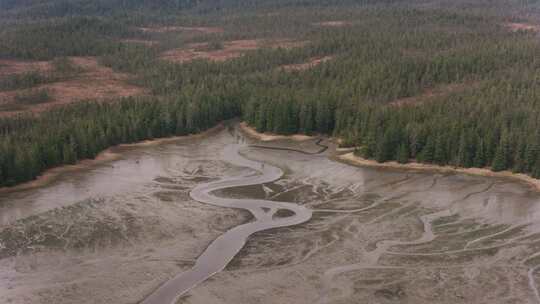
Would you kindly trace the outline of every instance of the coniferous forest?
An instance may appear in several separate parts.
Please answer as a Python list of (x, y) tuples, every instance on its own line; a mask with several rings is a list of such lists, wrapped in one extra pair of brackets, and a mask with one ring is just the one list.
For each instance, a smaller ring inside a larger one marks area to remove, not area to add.
[[(417, 162), (466, 167), (490, 168), (495, 171), (510, 170), (540, 178), (540, 29), (530, 24), (540, 24), (540, 3), (533, 1), (426, 1), (373, 0), (355, 1), (319, 0), (144, 1), (74, 1), (0, 0), (0, 60), (53, 61), (54, 72), (44, 75), (37, 73), (0, 76), (0, 91), (38, 88), (42, 84), (78, 74), (64, 58), (75, 56), (90, 56), (98, 58), (99, 63), (117, 72), (132, 75), (131, 83), (145, 89), (147, 94), (104, 102), (93, 99), (52, 108), (46, 112), (0, 115), (0, 186), (9, 186), (34, 179), (46, 169), (95, 156), (109, 146), (148, 139), (201, 132), (229, 118), (241, 117), (260, 132), (322, 134), (339, 137), (345, 146), (356, 147), (359, 156), (380, 161)], [(199, 59), (181, 63), (162, 60), (161, 53), (195, 43), (208, 42), (217, 50), (229, 41), (248, 40), (286, 39), (303, 43), (297, 47), (270, 47), (247, 51), (243, 56), (223, 61)], [(142, 29), (159, 26), (213, 27), (224, 29), (198, 35), (180, 35), (168, 32), (150, 32)], [(306, 69), (283, 68), (308, 62), (315, 58), (331, 58)], [(37, 90), (39, 94), (19, 97), (29, 103), (34, 99), (46, 101), (48, 93)], [(125, 43), (127, 39), (156, 41), (151, 44)]]

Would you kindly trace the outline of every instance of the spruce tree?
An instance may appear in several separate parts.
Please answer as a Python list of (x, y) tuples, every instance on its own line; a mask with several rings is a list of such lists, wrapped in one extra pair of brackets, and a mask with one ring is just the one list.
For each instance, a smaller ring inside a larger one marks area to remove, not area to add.
[(418, 161), (421, 162), (432, 163), (434, 159), (435, 146), (434, 141), (431, 137), (429, 137), (426, 144), (423, 148), (419, 155), (419, 157)]
[(404, 143), (401, 143), (398, 150), (397, 161), (402, 164), (405, 164), (409, 162), (409, 151), (408, 144)]
[(506, 144), (504, 142), (500, 142), (502, 143), (497, 147), (492, 165), (492, 170), (496, 172), (501, 171), (508, 169), (507, 150)]
[(478, 143), (474, 159), (473, 164), (474, 167), (481, 168), (485, 167), (486, 163), (485, 156), (484, 148), (484, 144), (482, 140), (479, 140), (479, 145)]
[(444, 135), (438, 135), (437, 138), (434, 148), (433, 157), (433, 161), (439, 165), (443, 165), (447, 164), (446, 149), (447, 151), (446, 143), (445, 145)]

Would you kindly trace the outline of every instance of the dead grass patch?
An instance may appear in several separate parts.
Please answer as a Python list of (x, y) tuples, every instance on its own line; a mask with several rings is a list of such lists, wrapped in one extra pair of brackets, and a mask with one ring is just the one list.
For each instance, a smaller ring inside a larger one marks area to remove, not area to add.
[(44, 61), (31, 61), (9, 60), (0, 60), (0, 78), (3, 77), (16, 74), (21, 74), (29, 72), (36, 71), (43, 73), (48, 72), (52, 70), (52, 66), (50, 62)]
[(309, 41), (301, 41), (289, 39), (276, 39), (272, 40), (260, 40), (260, 43), (261, 47), (274, 48), (292, 49), (295, 48), (303, 47), (309, 43)]
[(527, 23), (507, 23), (504, 25), (510, 29), (510, 30), (514, 32), (523, 31), (527, 31), (540, 32), (540, 25), (538, 25)]
[(42, 85), (32, 88), (32, 90), (47, 90), (50, 95), (50, 101), (45, 103), (22, 107), (17, 105), (15, 100), (18, 95), (27, 93), (30, 90), (20, 90), (0, 92), (0, 115), (9, 115), (23, 111), (39, 112), (47, 109), (52, 106), (66, 104), (90, 99), (101, 100), (117, 97), (126, 97), (130, 96), (141, 95), (145, 93), (142, 88), (128, 84), (129, 75), (115, 72), (111, 69), (100, 65), (95, 57), (73, 57), (70, 58), (74, 65), (83, 69), (82, 73), (71, 79)]
[(162, 59), (177, 63), (183, 63), (198, 59), (206, 59), (211, 61), (220, 62), (240, 57), (246, 53), (246, 52), (262, 48), (291, 48), (300, 47), (308, 43), (304, 41), (296, 41), (285, 39), (268, 40), (256, 39), (250, 40), (238, 40), (223, 42), (221, 49), (213, 49), (209, 47), (209, 43), (193, 43), (188, 45), (188, 48), (175, 49), (165, 52), (161, 57)]
[(287, 71), (301, 71), (305, 70), (310, 69), (330, 60), (334, 59), (333, 58), (332, 56), (324, 56), (326, 57), (321, 57), (311, 58), (308, 62), (296, 64), (285, 65), (281, 67), (282, 70)]

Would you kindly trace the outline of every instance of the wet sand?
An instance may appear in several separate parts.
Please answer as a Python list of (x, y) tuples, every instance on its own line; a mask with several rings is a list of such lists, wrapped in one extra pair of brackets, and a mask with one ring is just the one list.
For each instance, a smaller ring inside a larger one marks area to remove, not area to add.
[[(223, 270), (184, 294), (177, 303), (540, 303), (537, 290), (540, 279), (540, 194), (523, 184), (507, 179), (459, 174), (452, 172), (417, 172), (351, 166), (331, 159), (335, 147), (316, 155), (291, 151), (244, 146), (239, 152), (242, 157), (281, 169), (285, 174), (277, 180), (217, 190), (211, 193), (216, 197), (293, 203), (314, 213), (307, 223), (259, 232), (249, 237), (244, 247)], [(210, 243), (235, 227), (253, 221), (252, 215), (240, 210), (203, 204), (192, 199), (188, 193), (202, 184), (257, 173), (251, 168), (236, 164), (225, 151), (226, 147), (237, 142), (314, 152), (319, 150), (316, 138), (296, 142), (283, 138), (276, 141), (259, 143), (227, 128), (207, 137), (127, 149), (119, 159), (85, 170), (63, 174), (46, 186), (17, 192), (0, 194), (0, 303), (138, 303), (170, 279), (191, 268)], [(276, 217), (291, 215), (281, 210)]]

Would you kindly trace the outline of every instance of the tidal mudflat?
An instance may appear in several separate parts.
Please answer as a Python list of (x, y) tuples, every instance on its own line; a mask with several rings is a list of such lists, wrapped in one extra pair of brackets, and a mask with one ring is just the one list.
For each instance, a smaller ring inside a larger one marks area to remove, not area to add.
[[(66, 174), (44, 187), (0, 195), (0, 303), (139, 303), (177, 275), (190, 270), (212, 242), (235, 227), (256, 222), (258, 217), (245, 210), (217, 206), (195, 200), (189, 194), (200, 185), (249, 177), (260, 182), (213, 189), (212, 195), (234, 201), (288, 202), (309, 210), (311, 217), (299, 224), (256, 232), (224, 269), (189, 290), (178, 299), (178, 303), (521, 303), (538, 303), (540, 279), (540, 194), (511, 180), (454, 174), (423, 173), (355, 167), (331, 159), (335, 146), (325, 141), (331, 148), (321, 152), (318, 138), (298, 142), (283, 140), (260, 143), (246, 138), (232, 126), (210, 136), (149, 146), (122, 148), (120, 159), (85, 170)], [(273, 220), (292, 218), (296, 215), (285, 206), (269, 212)], [(296, 149), (307, 153), (278, 149), (267, 149), (261, 146)], [(269, 169), (276, 179), (261, 179)], [(251, 165), (242, 165), (238, 158), (248, 160)]]

